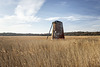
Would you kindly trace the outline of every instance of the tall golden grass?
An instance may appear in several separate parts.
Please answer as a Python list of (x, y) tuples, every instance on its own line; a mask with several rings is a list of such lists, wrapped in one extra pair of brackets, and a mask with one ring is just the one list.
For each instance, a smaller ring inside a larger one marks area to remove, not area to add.
[(66, 36), (66, 39), (64, 40), (51, 40), (49, 36), (49, 38), (50, 39), (46, 40), (46, 37), (26, 36), (19, 36), (21, 37), (15, 36), (4, 36), (0, 37), (0, 67), (100, 67), (100, 36)]

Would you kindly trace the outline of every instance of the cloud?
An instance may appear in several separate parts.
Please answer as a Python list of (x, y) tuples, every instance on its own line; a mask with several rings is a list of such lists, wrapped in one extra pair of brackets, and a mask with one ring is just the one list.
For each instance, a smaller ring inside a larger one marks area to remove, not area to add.
[(50, 21), (57, 20), (61, 19), (61, 17), (60, 17), (52, 17), (44, 19)]
[(62, 17), (62, 19), (71, 20), (69, 21), (74, 21), (81, 20), (77, 17), (73, 16), (69, 16), (67, 17)]
[(12, 26), (8, 25), (6, 26), (8, 27), (4, 27), (7, 25), (0, 25), (0, 29), (1, 27), (0, 32), (7, 32), (20, 33), (29, 33), (31, 29), (32, 32), (31, 25), (29, 24), (18, 24), (16, 25), (10, 25)]
[(79, 15), (71, 15), (73, 16), (69, 16), (59, 17), (54, 17), (46, 18), (45, 20), (49, 21), (60, 20), (75, 21), (89, 21), (87, 20), (91, 21), (100, 20), (100, 17), (98, 16), (91, 16), (83, 15), (85, 16)]
[(64, 20), (74, 21), (81, 20), (79, 18), (72, 16), (68, 16), (66, 17), (53, 17), (47, 18), (44, 20), (52, 21), (57, 20), (59, 20), (64, 19), (62, 20), (66, 19)]
[(41, 18), (37, 18), (35, 15), (41, 7), (43, 5), (44, 1), (45, 0), (21, 0), (18, 4), (16, 8), (15, 9), (15, 14), (10, 16), (5, 16), (2, 18), (0, 18), (0, 21), (3, 22), (7, 23), (10, 22), (17, 22), (18, 20), (18, 24), (20, 21), (21, 23), (24, 22), (35, 22), (39, 20)]
[[(4, 6), (13, 5), (18, 3), (18, 0), (0, 0), (0, 6)], [(5, 5), (5, 3), (6, 3), (6, 4)]]
[(38, 11), (41, 7), (44, 2), (44, 0), (21, 0), (15, 10), (15, 14), (20, 17), (21, 15), (21, 17), (26, 16), (34, 16)]
[[(3, 30), (3, 31), (8, 30), (12, 31), (13, 30), (15, 29), (16, 32), (16, 29), (19, 29), (20, 31), (24, 31), (19, 28), (24, 27), (27, 31), (27, 29), (31, 24), (29, 23), (33, 22), (37, 22), (41, 19), (35, 16), (35, 15), (39, 10), (45, 1), (46, 0), (20, 0), (16, 7), (14, 11), (14, 15), (8, 16), (10, 15), (3, 16), (5, 17), (0, 18), (0, 24), (1, 28), (0, 26), (0, 31)], [(13, 0), (9, 0), (11, 4), (12, 1)]]
[(59, 6), (59, 5), (64, 7), (67, 6), (68, 6), (68, 2), (64, 1), (59, 1), (61, 2), (57, 2), (56, 5)]
[(59, 17), (52, 17), (44, 19), (47, 21), (53, 22), (51, 21), (59, 20), (63, 22), (64, 24), (64, 31), (66, 32), (79, 31), (100, 31), (100, 22), (99, 24), (100, 20), (100, 16), (96, 16), (82, 15), (75, 15), (77, 14), (69, 16)]
[(100, 27), (100, 25), (93, 25), (93, 27)]

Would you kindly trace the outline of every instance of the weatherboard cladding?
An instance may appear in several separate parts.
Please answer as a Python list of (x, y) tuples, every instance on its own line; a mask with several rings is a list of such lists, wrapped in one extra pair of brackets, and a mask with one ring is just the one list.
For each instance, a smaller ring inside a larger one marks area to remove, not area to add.
[(64, 35), (63, 24), (61, 21), (55, 21), (51, 23), (53, 24), (52, 36), (52, 39), (64, 39)]

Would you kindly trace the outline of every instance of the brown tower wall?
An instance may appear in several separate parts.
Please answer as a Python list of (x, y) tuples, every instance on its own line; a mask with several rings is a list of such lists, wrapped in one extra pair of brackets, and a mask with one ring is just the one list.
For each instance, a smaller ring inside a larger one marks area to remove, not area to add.
[(52, 23), (53, 25), (52, 35), (52, 39), (64, 39), (64, 32), (63, 27), (63, 23), (59, 21), (56, 21)]

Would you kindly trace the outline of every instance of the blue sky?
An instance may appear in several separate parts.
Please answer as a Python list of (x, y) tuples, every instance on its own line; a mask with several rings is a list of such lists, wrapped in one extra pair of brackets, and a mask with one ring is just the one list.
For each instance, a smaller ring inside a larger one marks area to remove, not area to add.
[(64, 26), (64, 30), (65, 32), (82, 31), (100, 31), (100, 0), (0, 0), (0, 33), (2, 32), (6, 32), (23, 33), (48, 33), (50, 27), (53, 21), (58, 20), (62, 21)]

